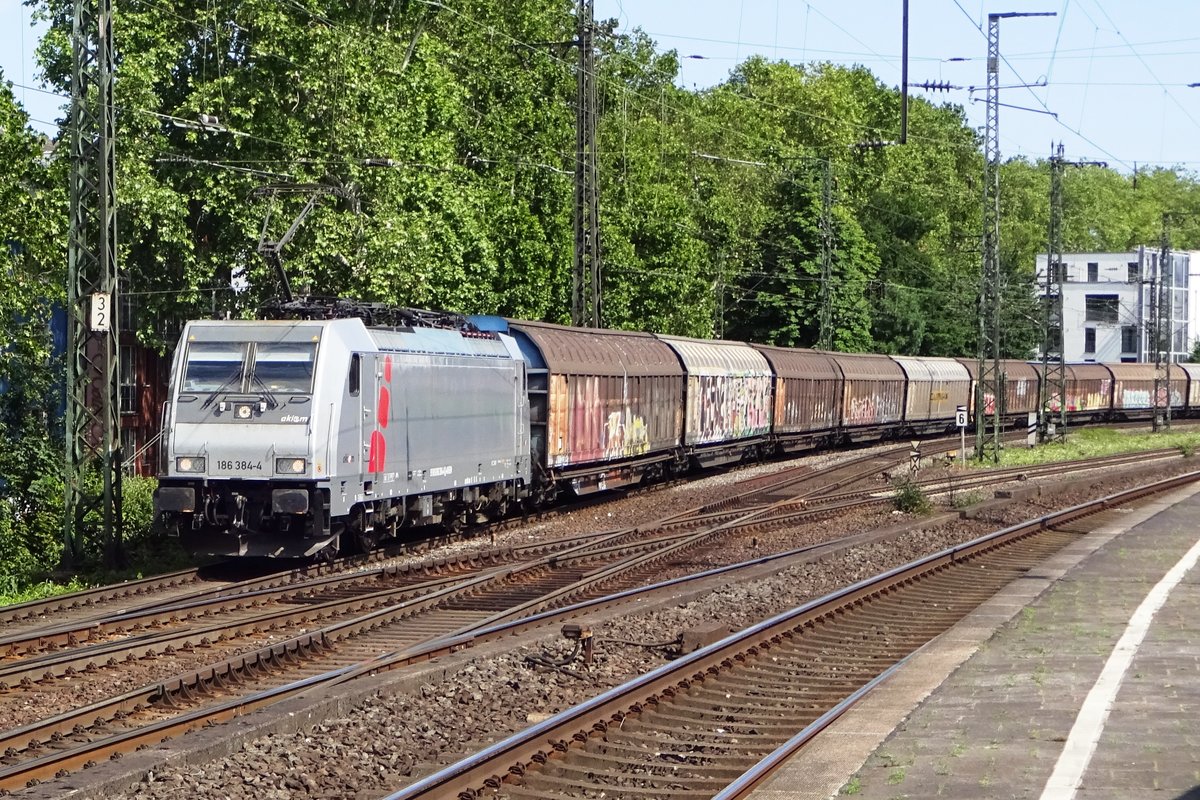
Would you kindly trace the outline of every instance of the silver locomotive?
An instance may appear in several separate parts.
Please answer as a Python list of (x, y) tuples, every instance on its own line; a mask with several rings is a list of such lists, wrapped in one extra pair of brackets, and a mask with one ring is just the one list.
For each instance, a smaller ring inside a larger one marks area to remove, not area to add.
[(530, 475), (526, 366), (513, 339), (501, 333), (418, 327), (370, 328), (360, 319), (290, 321), (192, 321), (186, 325), (175, 357), (164, 418), (164, 439), (156, 511), (194, 554), (314, 558), (329, 555), (352, 542), (367, 549), (405, 524), (442, 523), (450, 526), (505, 511), (509, 503), (524, 494)]

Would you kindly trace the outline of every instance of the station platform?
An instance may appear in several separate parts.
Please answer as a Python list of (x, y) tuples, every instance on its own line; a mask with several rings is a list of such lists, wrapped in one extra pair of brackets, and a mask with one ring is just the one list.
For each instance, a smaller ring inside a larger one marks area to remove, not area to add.
[(914, 656), (874, 692), (836, 722), (751, 796), (756, 800), (824, 800), (835, 797), (887, 800), (902, 798), (1039, 798), (1043, 800), (1152, 798), (1200, 800), (1200, 565), (1200, 482), (1175, 491), (1141, 508), (1123, 511), (1121, 520), (1081, 539), (1012, 584)]

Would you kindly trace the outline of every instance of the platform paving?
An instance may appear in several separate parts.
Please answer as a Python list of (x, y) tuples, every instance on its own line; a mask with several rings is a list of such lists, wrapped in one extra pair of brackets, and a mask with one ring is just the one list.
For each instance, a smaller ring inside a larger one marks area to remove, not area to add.
[[(1116, 686), (1111, 704), (1099, 696), (1085, 702), (1145, 598), (1200, 540), (1200, 484), (1176, 491), (1144, 508), (1124, 512), (1122, 521), (1082, 538), (1013, 584), (925, 648), (881, 687), (838, 722), (753, 795), (754, 800), (823, 800), (833, 797), (891, 800), (902, 798), (1040, 798), (1047, 800), (1154, 797), (1200, 799), (1200, 566), (1190, 568), (1166, 595), (1140, 641), (1120, 651), (1132, 657), (1118, 685), (1109, 680), (1116, 666), (1109, 666), (1105, 685)], [(1066, 786), (1046, 791), (1070, 737), (1071, 749), (1055, 779)], [(1077, 789), (1070, 779), (1071, 768), (1085, 763)], [(1086, 733), (1099, 733), (1099, 741), (1089, 756)], [(1085, 708), (1081, 730), (1071, 731)]]

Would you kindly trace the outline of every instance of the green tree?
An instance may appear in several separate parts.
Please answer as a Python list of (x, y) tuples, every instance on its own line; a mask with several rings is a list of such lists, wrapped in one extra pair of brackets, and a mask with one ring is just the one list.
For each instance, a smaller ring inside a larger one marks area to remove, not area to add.
[(62, 165), (51, 156), (52, 143), (30, 130), (28, 117), (17, 104), (8, 85), (0, 79), (0, 246), (0, 353), (0, 437), (18, 445), (0, 448), (0, 575), (23, 583), (54, 566), (58, 559), (61, 516), (61, 421), (58, 409), (61, 398), (61, 360), (54, 357), (51, 318), (61, 311), (65, 289), (65, 183)]

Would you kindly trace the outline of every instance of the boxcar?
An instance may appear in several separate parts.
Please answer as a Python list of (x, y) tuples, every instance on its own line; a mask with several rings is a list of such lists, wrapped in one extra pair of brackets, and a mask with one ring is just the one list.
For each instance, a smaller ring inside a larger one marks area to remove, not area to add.
[(1113, 413), (1125, 417), (1149, 416), (1151, 407), (1165, 408), (1169, 398), (1172, 409), (1184, 410), (1188, 391), (1186, 371), (1176, 365), (1170, 365), (1168, 385), (1161, 388), (1161, 394), (1152, 402), (1155, 391), (1156, 366), (1151, 363), (1115, 363), (1105, 365), (1113, 375)]
[(950, 358), (920, 358), (892, 356), (893, 360), (900, 365), (907, 377), (907, 385), (904, 418), (907, 428), (915, 432), (940, 430), (952, 427), (957, 405), (969, 405), (969, 394), (972, 383), (970, 374), (962, 364)]
[[(1001, 360), (1001, 368), (1003, 383), (1003, 400), (1000, 412), (1003, 418), (1024, 422), (1028, 413), (1037, 411), (1039, 402), (1039, 375), (1033, 364), (1014, 360)], [(968, 407), (972, 420), (975, 413), (975, 395), (978, 376), (978, 359), (958, 359), (971, 375)], [(995, 404), (995, 396), (989, 395), (983, 399), (989, 412)]]
[(681, 444), (682, 422), (679, 403), (684, 391), (684, 372), (673, 350), (649, 333), (564, 327), (547, 323), (508, 320), (507, 326), (529, 364), (530, 430), (535, 469), (540, 471), (543, 484), (568, 482), (574, 491), (581, 494), (629, 483), (656, 469), (655, 465), (676, 457)]
[(695, 462), (708, 465), (736, 460), (746, 452), (747, 440), (764, 438), (770, 433), (771, 411), (771, 368), (764, 356), (749, 345), (739, 342), (702, 340), (660, 335), (659, 339), (675, 352), (686, 373), (686, 392), (684, 408), (684, 443)]
[(887, 355), (831, 353), (831, 357), (839, 367), (844, 377), (844, 387), (842, 403), (842, 423), (846, 436), (852, 439), (861, 438), (874, 434), (884, 435), (888, 432), (882, 428), (902, 421), (906, 376), (901, 366)]
[(838, 366), (828, 354), (810, 350), (784, 348), (762, 345), (753, 345), (768, 361), (774, 373), (772, 431), (778, 445), (782, 450), (792, 450), (834, 441), (837, 435), (844, 389), (844, 379)]
[[(1087, 363), (1065, 365), (1066, 394), (1065, 409), (1068, 415), (1099, 420), (1109, 415), (1112, 409), (1112, 392), (1113, 380), (1111, 371), (1104, 364)], [(1046, 403), (1050, 410), (1059, 410), (1058, 399), (1050, 395)], [(1040, 377), (1042, 370), (1041, 365), (1035, 365)]]
[(1176, 365), (1185, 373), (1187, 380), (1187, 390), (1184, 396), (1186, 401), (1186, 412), (1189, 416), (1200, 415), (1200, 364), (1192, 363), (1184, 363)]

